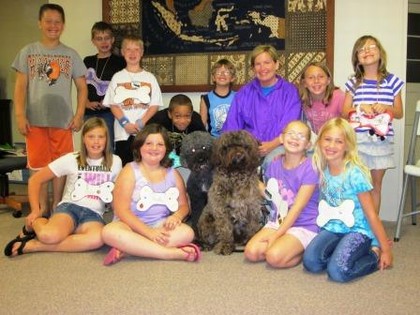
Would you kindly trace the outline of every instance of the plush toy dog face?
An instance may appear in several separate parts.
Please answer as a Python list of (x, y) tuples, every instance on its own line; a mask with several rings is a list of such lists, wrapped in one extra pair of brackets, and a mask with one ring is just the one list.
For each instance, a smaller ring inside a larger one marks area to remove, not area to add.
[(212, 152), (213, 143), (213, 139), (208, 132), (200, 131), (195, 131), (185, 136), (182, 143), (180, 154), (181, 163), (184, 167), (188, 168), (193, 172), (200, 172), (210, 168), (210, 159)]

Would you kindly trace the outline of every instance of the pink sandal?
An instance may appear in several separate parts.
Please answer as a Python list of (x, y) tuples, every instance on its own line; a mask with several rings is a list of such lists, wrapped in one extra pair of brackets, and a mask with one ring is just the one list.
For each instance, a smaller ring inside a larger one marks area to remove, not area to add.
[[(180, 249), (186, 253), (187, 253), (187, 255), (184, 260), (186, 261), (193, 262), (198, 262), (201, 258), (201, 252), (200, 248), (196, 245), (192, 243), (187, 244), (182, 246), (177, 247)], [(189, 248), (195, 250), (193, 251), (186, 250)]]
[(112, 265), (118, 262), (124, 257), (124, 253), (119, 250), (116, 248), (111, 248), (111, 249), (105, 257), (103, 263), (103, 265), (108, 266)]

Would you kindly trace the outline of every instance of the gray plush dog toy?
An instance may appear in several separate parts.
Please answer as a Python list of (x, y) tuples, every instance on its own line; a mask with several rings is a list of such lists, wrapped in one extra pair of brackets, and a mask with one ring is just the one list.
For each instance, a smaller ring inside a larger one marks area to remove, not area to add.
[(207, 203), (207, 197), (208, 191), (212, 182), (212, 175), (213, 169), (210, 160), (212, 152), (213, 142), (213, 137), (208, 132), (200, 131), (195, 131), (183, 137), (180, 154), (181, 165), (187, 168), (191, 171), (186, 184), (188, 194), (190, 199), (191, 207), (191, 214), (188, 222), (197, 234), (197, 224), (203, 210), (203, 209)]

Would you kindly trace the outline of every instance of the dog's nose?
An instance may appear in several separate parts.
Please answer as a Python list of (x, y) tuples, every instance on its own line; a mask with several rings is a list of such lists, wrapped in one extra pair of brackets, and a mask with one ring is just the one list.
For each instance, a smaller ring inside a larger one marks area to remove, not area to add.
[(244, 160), (245, 156), (242, 152), (236, 152), (234, 156), (233, 157), (232, 162), (237, 165), (240, 164), (242, 164), (243, 160)]

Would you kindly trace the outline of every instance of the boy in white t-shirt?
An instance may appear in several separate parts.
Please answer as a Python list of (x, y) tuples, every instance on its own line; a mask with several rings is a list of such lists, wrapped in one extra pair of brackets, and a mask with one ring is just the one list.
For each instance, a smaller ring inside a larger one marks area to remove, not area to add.
[(123, 38), (121, 51), (127, 64), (126, 68), (114, 74), (103, 101), (103, 106), (110, 107), (115, 119), (114, 125), (115, 141), (115, 153), (121, 158), (123, 165), (134, 160), (131, 147), (135, 134), (143, 128), (146, 123), (158, 110), (163, 104), (161, 91), (155, 76), (141, 67), (140, 62), (144, 52), (144, 46), (143, 42), (138, 36), (132, 35), (127, 35)]

